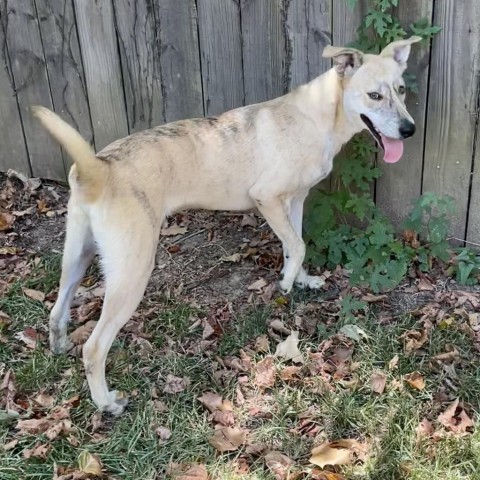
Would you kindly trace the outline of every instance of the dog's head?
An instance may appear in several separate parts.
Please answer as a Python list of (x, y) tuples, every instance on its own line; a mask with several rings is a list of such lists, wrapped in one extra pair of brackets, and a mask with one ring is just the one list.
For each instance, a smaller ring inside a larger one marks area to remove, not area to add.
[(355, 49), (329, 46), (325, 48), (323, 56), (334, 60), (336, 71), (343, 79), (343, 101), (346, 114), (356, 122), (363, 122), (363, 126), (369, 130), (377, 142), (384, 149), (384, 160), (389, 163), (393, 163), (399, 160), (403, 153), (403, 140), (413, 135), (415, 131), (414, 121), (408, 112), (405, 105), (405, 97), (406, 89), (403, 77), (412, 44), (421, 40), (420, 36), (394, 42), (388, 45), (379, 55), (365, 54)]

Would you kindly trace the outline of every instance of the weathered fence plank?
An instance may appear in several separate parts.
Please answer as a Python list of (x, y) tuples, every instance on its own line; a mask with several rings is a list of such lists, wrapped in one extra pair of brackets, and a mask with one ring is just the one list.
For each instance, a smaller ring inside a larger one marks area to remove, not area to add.
[(475, 116), (476, 100), (474, 95), (476, 76), (479, 67), (480, 45), (478, 34), (480, 18), (480, 2), (454, 2), (447, 0), (436, 0), (434, 14), (435, 23), (442, 26), (442, 32), (433, 40), (427, 123), (427, 135), (425, 153), (423, 191), (433, 191), (440, 195), (450, 195), (456, 201), (457, 213), (452, 218), (451, 234), (460, 240), (465, 238), (469, 190), (472, 164), (472, 149), (476, 126)]
[(99, 150), (113, 141), (128, 134), (128, 129), (120, 63), (111, 0), (97, 0), (93, 2), (87, 2), (83, 0), (74, 0), (81, 49), (85, 73), (88, 96), (90, 100), (91, 116), (94, 134), (95, 148)]
[[(421, 194), (422, 184), (423, 157), (425, 134), (425, 117), (426, 113), (428, 88), (428, 77), (430, 54), (430, 43), (424, 42), (412, 46), (408, 71), (416, 75), (418, 93), (407, 92), (407, 107), (416, 124), (417, 132), (413, 137), (405, 142), (405, 148), (403, 158), (398, 163), (386, 165), (382, 160), (379, 164), (383, 171), (382, 177), (377, 180), (376, 191), (376, 202), (397, 227), (402, 224), (411, 208), (413, 201)], [(433, 0), (401, 0), (396, 13), (405, 27), (422, 18), (432, 19)]]
[(131, 132), (143, 130), (165, 122), (161, 77), (160, 58), (159, 25), (155, 17), (153, 0), (114, 0), (114, 11), (120, 52), (129, 128)]
[(246, 104), (250, 104), (265, 101), (282, 95), (287, 90), (291, 56), (291, 52), (287, 52), (284, 34), (284, 22), (286, 14), (282, 9), (284, 1), (280, 0), (259, 1), (253, 0), (241, 0), (243, 48), (243, 57), (245, 88), (245, 96)]
[(166, 121), (168, 122), (184, 118), (204, 116), (198, 44), (197, 15), (194, 0), (155, 0), (156, 4), (157, 17), (160, 23), (161, 63)]
[(43, 176), (56, 180), (65, 180), (66, 175), (61, 150), (45, 132), (29, 111), (31, 104), (40, 104), (52, 109), (52, 102), (37, 16), (33, 0), (16, 0), (3, 2), (2, 18), (5, 18), (4, 27), (18, 99), (33, 176)]
[(331, 61), (322, 57), (322, 53), (325, 46), (332, 43), (332, 0), (291, 0), (288, 5), (286, 24), (288, 37), (291, 47), (292, 55), (291, 66), (290, 89), (309, 81), (329, 69), (331, 65)]
[(216, 115), (223, 112), (244, 105), (244, 93), (242, 59), (242, 49), (240, 23), (240, 5), (233, 1), (217, 0), (197, 0), (199, 33), (203, 87), (205, 108), (205, 115)]
[(6, 44), (3, 25), (6, 20), (6, 16), (4, 11), (0, 5), (0, 61), (2, 66), (0, 69), (0, 132), (2, 132), (0, 151), (0, 171), (7, 171), (11, 168), (21, 172), (26, 175), (31, 175), (31, 171), (19, 112), (19, 108), (15, 94), (15, 89), (13, 77), (10, 67), (10, 61)]
[[(84, 72), (80, 52), (80, 48), (77, 34), (72, 0), (35, 0), (38, 16), (53, 104), (55, 111), (78, 130), (87, 141), (93, 143), (93, 133), (90, 116), (90, 109), (86, 89)], [(70, 158), (64, 153), (65, 166), (67, 171), (71, 162)]]
[(344, 1), (333, 0), (333, 16), (332, 14), (333, 23), (332, 27), (333, 33), (333, 45), (338, 46), (346, 46), (357, 38), (357, 30), (368, 10), (368, 0), (359, 0), (353, 8), (348, 5), (348, 2)]

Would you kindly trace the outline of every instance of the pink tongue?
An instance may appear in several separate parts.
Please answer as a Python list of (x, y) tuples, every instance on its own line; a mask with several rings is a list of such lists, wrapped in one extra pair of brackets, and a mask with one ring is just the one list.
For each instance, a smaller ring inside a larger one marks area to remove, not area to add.
[(388, 138), (381, 134), (382, 141), (384, 146), (384, 161), (388, 163), (395, 163), (400, 160), (403, 153), (404, 148), (403, 141), (394, 139)]

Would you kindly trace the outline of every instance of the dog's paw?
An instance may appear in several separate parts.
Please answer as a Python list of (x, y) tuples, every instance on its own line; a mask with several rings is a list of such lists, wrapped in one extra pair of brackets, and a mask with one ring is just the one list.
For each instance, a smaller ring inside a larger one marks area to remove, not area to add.
[(60, 334), (57, 332), (52, 332), (51, 330), (50, 337), (50, 349), (52, 353), (57, 355), (65, 353), (70, 350), (73, 346), (72, 342), (71, 342), (66, 334)]
[(110, 413), (115, 416), (118, 416), (122, 414), (124, 410), (128, 403), (128, 399), (127, 395), (123, 392), (115, 391), (110, 391), (109, 396), (110, 402), (106, 405), (99, 406), (99, 410)]
[(296, 280), (296, 284), (302, 288), (318, 289), (322, 287), (325, 283), (324, 279), (322, 277), (318, 276), (313, 276), (307, 275), (299, 281), (297, 282)]
[(293, 286), (293, 282), (288, 280), (287, 278), (287, 281), (284, 277), (279, 283), (279, 287), (281, 291), (284, 294), (289, 294)]

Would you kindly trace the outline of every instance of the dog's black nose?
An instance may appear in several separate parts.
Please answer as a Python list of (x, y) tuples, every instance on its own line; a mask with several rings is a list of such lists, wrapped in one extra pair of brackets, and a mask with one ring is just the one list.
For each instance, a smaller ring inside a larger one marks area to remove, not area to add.
[(405, 139), (411, 137), (415, 132), (415, 128), (416, 130), (415, 124), (407, 120), (402, 120), (400, 125), (399, 132), (401, 136), (401, 137)]

